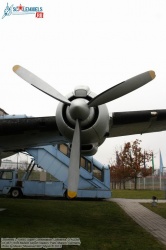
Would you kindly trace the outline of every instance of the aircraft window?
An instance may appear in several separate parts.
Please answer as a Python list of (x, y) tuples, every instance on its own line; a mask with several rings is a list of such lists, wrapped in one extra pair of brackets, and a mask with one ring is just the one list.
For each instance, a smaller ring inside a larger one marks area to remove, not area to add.
[(9, 179), (8, 180), (12, 179), (13, 175), (13, 173), (8, 171), (4, 172), (1, 174), (1, 179), (7, 179), (5, 180)]
[(62, 144), (60, 146), (59, 144), (59, 149), (63, 154), (68, 155), (68, 147), (66, 145)]
[(86, 164), (85, 159), (81, 157), (80, 163), (81, 167), (86, 168)]
[(91, 171), (91, 162), (87, 161), (87, 169), (90, 173)]
[(87, 170), (87, 171), (91, 172), (91, 162), (82, 157), (81, 156), (80, 165), (80, 166)]
[(98, 169), (98, 168), (93, 165), (93, 175), (98, 179), (101, 181), (103, 181), (103, 171)]

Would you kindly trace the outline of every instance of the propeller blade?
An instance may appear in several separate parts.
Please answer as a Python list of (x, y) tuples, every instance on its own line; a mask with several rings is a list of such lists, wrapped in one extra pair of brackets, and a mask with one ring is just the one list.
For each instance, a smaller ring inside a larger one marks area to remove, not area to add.
[(94, 107), (114, 100), (135, 90), (138, 88), (142, 87), (144, 85), (155, 78), (155, 72), (153, 71), (148, 71), (146, 72), (141, 74), (127, 80), (119, 84), (118, 84), (111, 88), (103, 92), (95, 97), (91, 100), (88, 102), (89, 107)]
[(26, 69), (18, 65), (15, 65), (13, 68), (13, 70), (16, 74), (29, 83), (36, 88), (40, 90), (50, 96), (64, 103), (69, 104), (70, 104), (70, 101), (62, 95), (56, 90), (48, 84), (38, 77)]
[(71, 152), (70, 157), (69, 171), (68, 178), (68, 190), (67, 194), (69, 198), (75, 198), (77, 194), (78, 185), (79, 181), (79, 175), (80, 157), (80, 124), (78, 119), (77, 118), (76, 123), (72, 144)]

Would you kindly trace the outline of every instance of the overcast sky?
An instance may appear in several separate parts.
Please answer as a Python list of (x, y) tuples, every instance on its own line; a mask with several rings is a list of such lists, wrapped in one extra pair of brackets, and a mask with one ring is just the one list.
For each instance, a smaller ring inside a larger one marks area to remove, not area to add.
[[(166, 90), (165, 86), (166, 82), (166, 0), (131, 0), (75, 0), (19, 1), (15, 0), (13, 1), (0, 1), (0, 16), (2, 17), (7, 4), (17, 6), (21, 4), (28, 7), (43, 7), (44, 18), (36, 18), (34, 14), (20, 15), (13, 15), (7, 16), (0, 21), (0, 43), (1, 47), (0, 66), (1, 91), (0, 100), (0, 107), (10, 114), (25, 114), (33, 116), (51, 116), (55, 114), (58, 102), (52, 98), (42, 93), (21, 79), (13, 73), (12, 68), (14, 65), (18, 64), (28, 69), (50, 84), (60, 92), (65, 95), (69, 93), (78, 85), (88, 85), (92, 91), (97, 94), (119, 83), (145, 71), (152, 70), (156, 71), (156, 78), (145, 86), (108, 104), (109, 112), (122, 111), (156, 109), (166, 109)], [(150, 150), (154, 150), (155, 157), (155, 167), (158, 168), (159, 162), (159, 157), (158, 153), (160, 148), (163, 156), (164, 165), (166, 166), (166, 132), (152, 134), (140, 136), (140, 135), (109, 139), (100, 147), (98, 152), (95, 157), (103, 163), (107, 164), (110, 160), (115, 158), (115, 150), (121, 147), (126, 141), (133, 141), (137, 138), (142, 140), (142, 148)]]

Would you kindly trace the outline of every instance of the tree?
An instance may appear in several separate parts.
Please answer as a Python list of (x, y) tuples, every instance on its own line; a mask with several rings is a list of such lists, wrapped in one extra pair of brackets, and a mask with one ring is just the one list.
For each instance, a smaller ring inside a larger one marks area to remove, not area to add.
[(125, 185), (126, 181), (133, 179), (134, 181), (134, 186), (136, 190), (137, 188), (137, 179), (141, 177), (145, 177), (152, 174), (152, 167), (147, 167), (147, 163), (151, 162), (152, 156), (152, 152), (148, 152), (146, 151), (142, 152), (142, 148), (140, 146), (141, 140), (136, 139), (133, 143), (129, 142), (125, 143), (124, 146), (119, 153), (117, 151), (116, 154), (116, 164), (110, 167), (111, 171), (111, 177), (112, 181), (115, 176), (116, 176), (116, 182), (117, 180), (120, 184), (120, 188), (121, 187), (121, 183), (123, 183), (123, 187), (125, 190)]
[(114, 186), (117, 186), (115, 185), (119, 184), (121, 190), (121, 188), (122, 184), (124, 189), (125, 189), (125, 185), (126, 181), (130, 180), (131, 179), (130, 174), (130, 167), (123, 163), (125, 162), (124, 158), (121, 154), (120, 152), (119, 154), (117, 150), (116, 153), (116, 164), (115, 164), (110, 167), (111, 179)]

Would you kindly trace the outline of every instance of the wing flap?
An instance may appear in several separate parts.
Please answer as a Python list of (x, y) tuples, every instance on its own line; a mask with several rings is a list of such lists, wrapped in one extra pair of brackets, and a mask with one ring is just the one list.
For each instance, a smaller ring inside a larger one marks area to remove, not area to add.
[(110, 116), (110, 124), (109, 137), (113, 137), (129, 135), (138, 134), (148, 133), (164, 131), (166, 130), (166, 110), (147, 110), (143, 111), (139, 111), (119, 112), (114, 112), (112, 116), (111, 118)]

